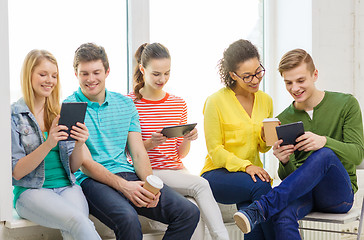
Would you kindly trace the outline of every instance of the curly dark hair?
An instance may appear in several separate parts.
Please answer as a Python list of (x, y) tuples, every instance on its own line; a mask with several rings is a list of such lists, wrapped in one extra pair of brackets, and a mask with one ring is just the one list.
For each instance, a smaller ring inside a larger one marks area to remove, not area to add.
[(221, 80), (226, 86), (231, 88), (235, 86), (236, 81), (232, 79), (229, 73), (231, 72), (235, 72), (237, 68), (238, 64), (253, 58), (257, 58), (260, 62), (260, 56), (256, 47), (248, 40), (241, 39), (236, 41), (229, 45), (229, 47), (225, 50), (223, 54), (223, 58), (219, 60), (218, 66), (219, 70), (219, 73)]

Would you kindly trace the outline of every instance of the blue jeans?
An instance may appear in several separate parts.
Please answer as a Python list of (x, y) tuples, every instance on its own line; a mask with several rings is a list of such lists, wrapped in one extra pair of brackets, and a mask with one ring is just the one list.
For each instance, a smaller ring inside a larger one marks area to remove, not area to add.
[(257, 206), (261, 211), (266, 219), (272, 219), (275, 229), (276, 235), (276, 239), (289, 240), (301, 239), (298, 230), (298, 220), (302, 218), (312, 211), (317, 211), (335, 213), (345, 213), (350, 210), (353, 204), (354, 196), (350, 179), (348, 174), (339, 159), (331, 149), (327, 148), (322, 148), (309, 156), (301, 167), (292, 173), (269, 193), (256, 202)]
[[(268, 193), (272, 189), (270, 183), (264, 182), (257, 177), (257, 182), (253, 181), (250, 175), (244, 172), (230, 172), (224, 168), (213, 170), (204, 173), (202, 176), (209, 181), (213, 194), (217, 202), (224, 204), (236, 204), (239, 211), (242, 210), (254, 201), (260, 199), (261, 196)], [(274, 239), (274, 231), (272, 223), (269, 221), (258, 225), (248, 234), (243, 235), (245, 240), (255, 240)]]
[[(81, 183), (81, 186), (89, 204), (90, 212), (93, 215), (106, 225), (113, 230), (118, 240), (125, 239), (141, 240), (143, 236), (138, 216), (141, 215), (146, 217), (169, 225), (163, 239), (179, 240), (190, 239), (196, 227), (200, 217), (198, 208), (192, 203), (166, 185), (161, 190), (161, 194), (158, 205), (154, 208), (137, 207), (131, 202), (120, 192), (91, 178), (88, 178)], [(115, 174), (129, 181), (141, 181), (135, 173), (125, 172)]]
[(45, 188), (35, 189), (28, 189), (22, 193), (16, 203), (16, 210), (20, 216), (43, 226), (58, 229), (61, 231), (64, 240), (97, 240), (101, 239), (96, 231), (92, 222), (88, 217), (88, 209), (87, 202), (82, 192), (81, 187), (76, 185), (66, 187), (50, 189)]

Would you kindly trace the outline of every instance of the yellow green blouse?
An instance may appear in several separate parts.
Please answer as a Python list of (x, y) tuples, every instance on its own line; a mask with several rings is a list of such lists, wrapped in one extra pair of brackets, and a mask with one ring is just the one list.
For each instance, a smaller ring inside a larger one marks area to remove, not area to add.
[(251, 118), (247, 113), (236, 97), (234, 92), (230, 88), (225, 87), (208, 97), (205, 103), (203, 111), (204, 115), (204, 127), (206, 144), (208, 153), (205, 160), (205, 164), (202, 170), (201, 174), (208, 171), (220, 168), (226, 168), (229, 172), (245, 171), (245, 168), (250, 165), (263, 166), (259, 156), (259, 152), (266, 152), (270, 149), (261, 138), (261, 129), (263, 119), (273, 117), (273, 105), (271, 97), (262, 91), (258, 91), (255, 95), (254, 103)]

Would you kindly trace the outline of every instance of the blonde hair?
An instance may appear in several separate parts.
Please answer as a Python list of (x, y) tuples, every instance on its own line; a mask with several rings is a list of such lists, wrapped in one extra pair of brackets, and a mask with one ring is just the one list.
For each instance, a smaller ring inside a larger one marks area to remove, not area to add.
[(280, 61), (278, 69), (282, 77), (283, 72), (288, 71), (297, 67), (303, 63), (306, 63), (307, 69), (307, 71), (308, 69), (312, 75), (316, 69), (312, 58), (305, 50), (301, 49), (294, 49), (284, 54)]
[(35, 100), (34, 91), (32, 85), (32, 75), (36, 66), (38, 66), (43, 60), (47, 60), (52, 63), (56, 65), (57, 69), (57, 83), (49, 97), (46, 97), (44, 109), (44, 121), (45, 129), (49, 132), (52, 122), (57, 115), (59, 114), (60, 110), (60, 88), (59, 77), (58, 64), (54, 56), (49, 52), (45, 50), (40, 50), (34, 49), (28, 53), (24, 60), (21, 72), (21, 85), (24, 101), (30, 110), (34, 115), (34, 98)]

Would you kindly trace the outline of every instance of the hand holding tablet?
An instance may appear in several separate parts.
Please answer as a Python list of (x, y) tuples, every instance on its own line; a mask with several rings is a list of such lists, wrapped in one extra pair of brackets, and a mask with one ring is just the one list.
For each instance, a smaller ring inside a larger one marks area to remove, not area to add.
[(198, 123), (194, 123), (190, 124), (179, 125), (164, 127), (161, 132), (162, 134), (168, 138), (170, 138), (181, 137), (193, 130), (197, 124)]
[(87, 105), (87, 103), (83, 102), (70, 102), (68, 103), (62, 103), (59, 122), (58, 125), (63, 125), (67, 126), (68, 130), (66, 131), (69, 136), (68, 137), (65, 141), (75, 140), (70, 135), (70, 131), (73, 125), (74, 126), (75, 126), (77, 122), (84, 123), (85, 116)]
[(276, 128), (278, 139), (283, 139), (283, 141), (280, 145), (282, 146), (287, 145), (295, 145), (297, 144), (296, 139), (300, 136), (304, 134), (304, 129), (303, 122), (301, 121), (297, 122), (278, 126)]

